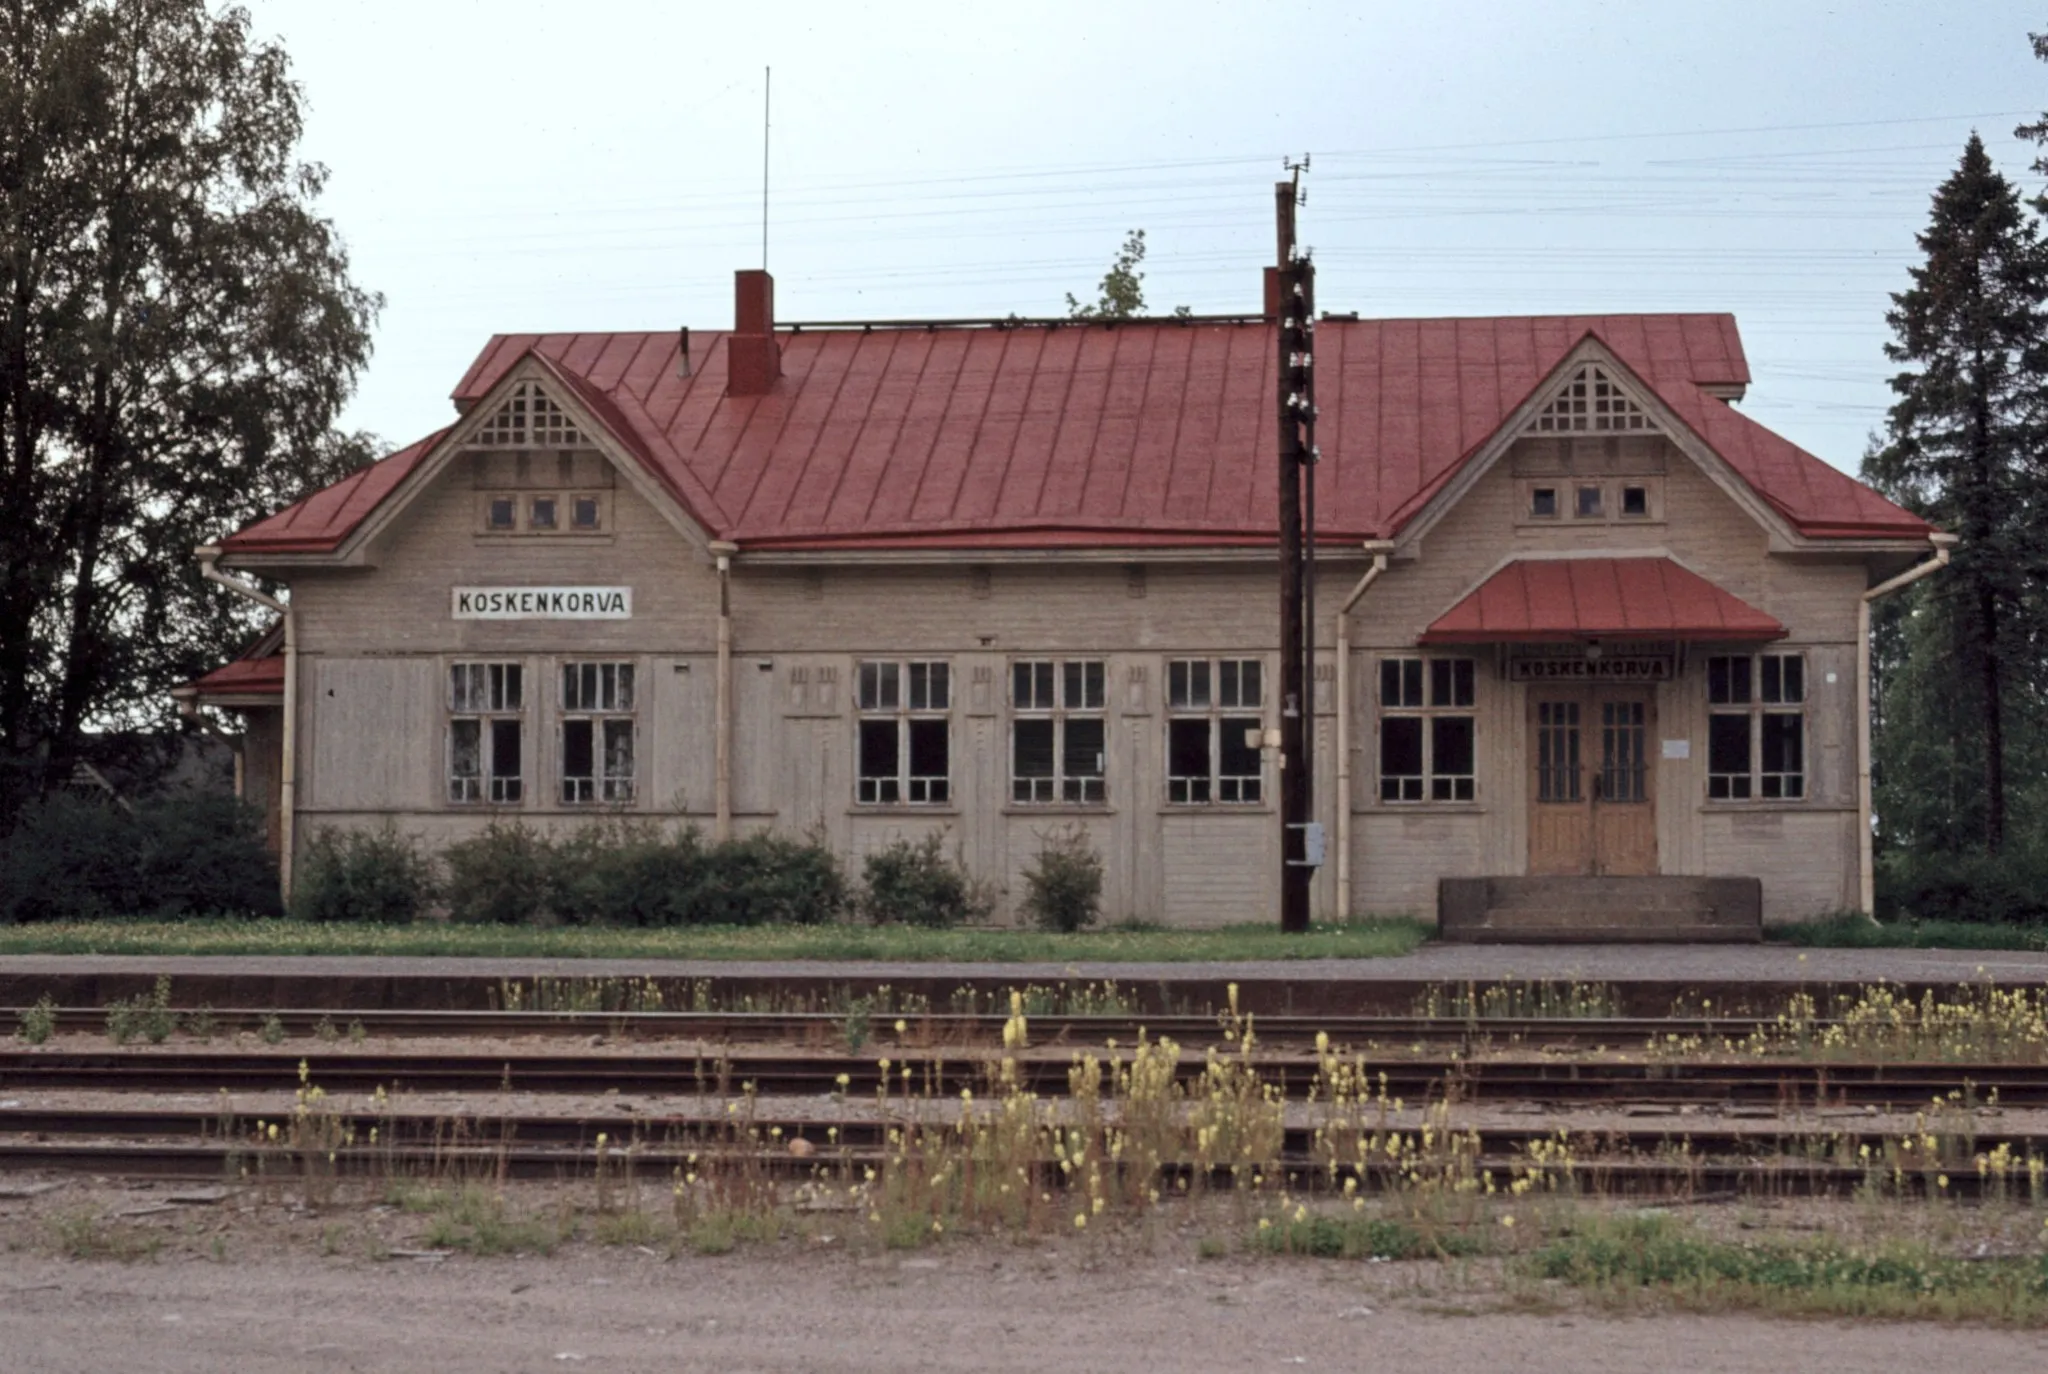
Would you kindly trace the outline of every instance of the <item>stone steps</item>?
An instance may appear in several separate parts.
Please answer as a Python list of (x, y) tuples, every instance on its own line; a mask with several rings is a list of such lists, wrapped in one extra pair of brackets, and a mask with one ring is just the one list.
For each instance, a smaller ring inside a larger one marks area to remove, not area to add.
[(1754, 942), (1761, 939), (1761, 890), (1756, 879), (1684, 877), (1507, 877), (1442, 880), (1438, 924), (1445, 940), (1493, 943), (1654, 942)]

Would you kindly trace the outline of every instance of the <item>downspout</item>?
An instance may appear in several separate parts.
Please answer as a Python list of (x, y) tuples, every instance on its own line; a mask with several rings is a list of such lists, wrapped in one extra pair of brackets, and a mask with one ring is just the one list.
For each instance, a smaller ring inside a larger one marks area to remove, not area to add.
[(1864, 915), (1874, 920), (1875, 903), (1872, 762), (1872, 699), (1871, 603), (1949, 565), (1957, 535), (1936, 532), (1929, 537), (1935, 556), (1862, 593), (1858, 607), (1857, 641), (1858, 645), (1858, 741), (1857, 770), (1859, 865), (1859, 904)]
[(296, 734), (298, 663), (294, 614), (289, 604), (267, 595), (252, 584), (222, 573), (215, 564), (222, 553), (220, 546), (206, 545), (194, 550), (204, 578), (279, 614), (283, 630), (284, 677), (280, 771), (279, 858), (280, 893), (288, 904), (292, 892), (295, 843)]
[(732, 821), (731, 790), (731, 654), (732, 648), (730, 586), (732, 558), (740, 551), (735, 543), (714, 540), (708, 547), (715, 557), (718, 578), (717, 653), (715, 684), (715, 770), (714, 793), (715, 814), (714, 839), (721, 843), (731, 839)]
[(1392, 541), (1369, 541), (1362, 547), (1373, 555), (1372, 565), (1363, 575), (1340, 606), (1335, 618), (1335, 737), (1336, 769), (1335, 802), (1336, 818), (1337, 920), (1349, 919), (1352, 909), (1351, 834), (1352, 830), (1350, 716), (1349, 702), (1351, 674), (1349, 624), (1352, 610), (1375, 581), (1387, 570)]

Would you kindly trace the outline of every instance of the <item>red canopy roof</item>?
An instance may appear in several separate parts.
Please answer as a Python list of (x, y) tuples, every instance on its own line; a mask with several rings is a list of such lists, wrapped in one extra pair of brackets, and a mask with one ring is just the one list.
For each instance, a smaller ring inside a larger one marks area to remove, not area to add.
[(1667, 558), (1576, 558), (1559, 560), (1524, 559), (1506, 565), (1432, 623), (1420, 638), (1424, 644), (1466, 644), (1500, 642), (1571, 642), (1605, 638), (1642, 638), (1688, 640), (1771, 640), (1788, 633), (1779, 621)]
[[(727, 335), (695, 333), (686, 370), (675, 333), (501, 335), (492, 339), (456, 388), (458, 403), (476, 403), (521, 360), (536, 358), (709, 533), (753, 549), (1271, 544), (1274, 538), (1273, 324), (1158, 320), (1101, 325), (1024, 324), (1000, 328), (893, 327), (780, 333), (782, 375), (767, 395), (727, 397)], [(1750, 379), (1733, 318), (1725, 313), (1402, 320), (1329, 320), (1318, 325), (1319, 538), (1347, 540), (1395, 535), (1585, 338), (1598, 340), (1796, 528), (1815, 538), (1924, 538), (1930, 527), (1860, 483), (1750, 420), (1713, 393)], [(224, 541), (231, 553), (333, 550), (442, 437), (438, 434)]]
[(284, 658), (274, 653), (264, 657), (236, 659), (175, 690), (178, 694), (193, 693), (202, 699), (219, 696), (282, 696), (284, 684)]

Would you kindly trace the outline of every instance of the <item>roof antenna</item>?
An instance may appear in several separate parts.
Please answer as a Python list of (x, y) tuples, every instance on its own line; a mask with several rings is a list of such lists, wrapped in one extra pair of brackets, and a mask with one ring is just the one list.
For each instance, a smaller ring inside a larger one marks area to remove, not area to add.
[(770, 100), (772, 89), (772, 66), (764, 68), (763, 169), (762, 271), (768, 268), (769, 186), (770, 110)]

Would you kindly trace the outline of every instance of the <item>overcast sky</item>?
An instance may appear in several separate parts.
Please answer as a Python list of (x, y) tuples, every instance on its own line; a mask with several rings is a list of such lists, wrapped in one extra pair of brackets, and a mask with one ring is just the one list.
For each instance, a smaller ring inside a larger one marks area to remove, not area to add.
[(1301, 237), (1316, 250), (1321, 307), (1390, 316), (1728, 309), (1739, 317), (1755, 377), (1746, 411), (1851, 470), (1887, 406), (1884, 310), (1905, 279), (1931, 195), (1975, 127), (2002, 168), (2032, 194), (2043, 183), (2010, 130), (2048, 106), (2048, 71), (2027, 44), (2048, 13), (2009, 0), (1614, 2), (1579, 0), (1340, 4), (1170, 3), (778, 3), (249, 0), (258, 33), (283, 40), (311, 106), (304, 152), (333, 173), (324, 204), (351, 247), (357, 281), (388, 296), (373, 362), (346, 419), (397, 444), (448, 421), (447, 394), (491, 332), (730, 327), (732, 270), (761, 263), (763, 66), (774, 67), (768, 256), (783, 320), (1061, 313), (1065, 291), (1088, 296), (1127, 229), (1147, 230), (1146, 297), (1154, 310), (1252, 311), (1273, 245), (1271, 186), (1284, 154), (1313, 154)]

